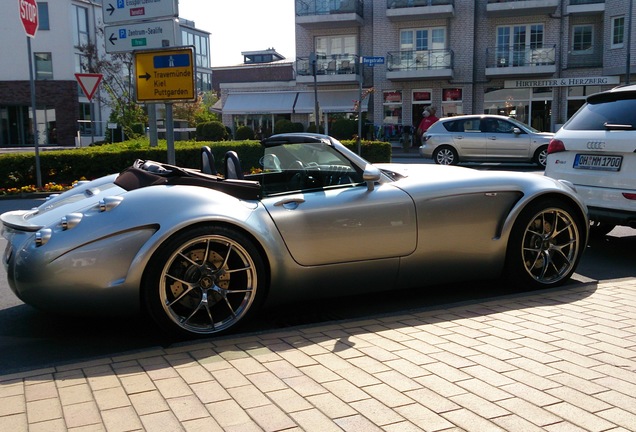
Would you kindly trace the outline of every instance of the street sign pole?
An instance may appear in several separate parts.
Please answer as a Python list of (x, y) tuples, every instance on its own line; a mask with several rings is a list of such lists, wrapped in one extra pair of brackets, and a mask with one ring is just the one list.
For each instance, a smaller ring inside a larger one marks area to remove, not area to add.
[(33, 136), (35, 153), (36, 185), (38, 189), (42, 189), (42, 183), (39, 150), (39, 141), (38, 134), (36, 101), (35, 84), (33, 70), (32, 50), (31, 43), (31, 37), (27, 37), (27, 43), (30, 84), (31, 100), (33, 124)]
[(359, 77), (358, 81), (359, 86), (358, 91), (358, 122), (357, 151), (358, 155), (361, 155), (361, 145), (362, 123), (362, 98), (363, 76), (363, 63), (359, 61), (359, 72), (358, 70)]
[(166, 130), (167, 152), (167, 158), (168, 164), (176, 165), (175, 147), (174, 138), (174, 129), (173, 110), (173, 106), (171, 102), (165, 103), (166, 115)]

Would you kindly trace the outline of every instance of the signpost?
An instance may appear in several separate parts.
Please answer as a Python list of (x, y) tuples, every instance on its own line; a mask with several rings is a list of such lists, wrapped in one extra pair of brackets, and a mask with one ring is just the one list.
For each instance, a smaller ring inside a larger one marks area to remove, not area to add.
[(79, 84), (88, 99), (90, 102), (97, 89), (99, 84), (103, 78), (103, 74), (85, 73), (75, 73), (75, 76)]
[(382, 56), (365, 56), (367, 57), (362, 57), (362, 62), (365, 66), (369, 66), (372, 67), (376, 65), (381, 65), (385, 64), (385, 58)]
[(194, 62), (194, 54), (192, 46), (162, 50), (154, 50), (135, 52), (135, 63), (136, 97), (138, 102), (157, 102), (176, 101), (180, 102), (195, 101), (197, 96), (195, 89)]
[(178, 17), (178, 0), (155, 0), (151, 2), (146, 2), (138, 1), (134, 2), (123, 0), (103, 0), (102, 5), (103, 19), (106, 24), (127, 22), (130, 21), (141, 21), (167, 17)]
[(168, 149), (168, 163), (175, 164), (173, 112), (172, 102), (188, 102), (195, 101), (197, 97), (195, 83), (194, 60), (194, 47), (183, 47), (170, 49), (134, 52), (135, 60), (136, 97), (138, 102), (164, 102), (166, 107), (166, 138)]
[(178, 0), (102, 0), (103, 21), (107, 24), (113, 24), (104, 28), (106, 53), (129, 52), (139, 50), (153, 50), (165, 48), (164, 53), (140, 53), (135, 55), (137, 102), (149, 102), (150, 132), (150, 146), (156, 146), (156, 126), (154, 102), (166, 102), (166, 139), (168, 143), (168, 162), (174, 164), (174, 132), (172, 118), (172, 101), (196, 101), (193, 50), (176, 52), (168, 48), (177, 46), (179, 33), (178, 18)]
[(41, 189), (42, 186), (39, 151), (39, 142), (37, 125), (35, 85), (33, 69), (33, 63), (31, 43), (31, 39), (35, 37), (39, 24), (37, 4), (35, 0), (18, 0), (19, 12), (20, 18), (27, 37), (28, 64), (29, 66), (30, 86), (33, 127), (33, 137), (35, 153), (36, 177), (36, 186)]
[(39, 24), (38, 19), (38, 12), (37, 5), (35, 0), (18, 0), (19, 5), (20, 17), (23, 26), (26, 33), (28, 37), (33, 38), (35, 37)]
[(106, 53), (128, 52), (140, 49), (153, 49), (170, 47), (176, 45), (178, 30), (178, 24), (173, 18), (146, 22), (121, 24), (104, 27), (105, 40)]
[[(363, 68), (361, 65), (359, 73), (359, 89), (358, 112), (358, 130), (357, 147), (358, 155), (362, 154), (361, 153), (361, 145), (362, 123), (362, 97), (363, 75)], [(373, 67), (376, 65), (381, 65), (385, 64), (385, 58), (382, 56), (366, 56), (361, 58), (362, 65), (367, 66)]]
[(94, 143), (95, 133), (95, 127), (93, 123), (95, 118), (94, 113), (94, 106), (92, 100), (92, 98), (96, 91), (103, 77), (103, 74), (85, 73), (76, 73), (75, 76), (79, 84), (90, 103), (90, 110), (91, 132), (91, 143), (95, 144)]

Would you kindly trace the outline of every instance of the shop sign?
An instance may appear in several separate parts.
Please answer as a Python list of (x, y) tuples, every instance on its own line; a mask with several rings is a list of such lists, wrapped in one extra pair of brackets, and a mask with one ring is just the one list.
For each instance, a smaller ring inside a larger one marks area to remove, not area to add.
[(620, 84), (620, 80), (618, 76), (604, 76), (599, 77), (576, 77), (566, 78), (544, 79), (512, 80), (507, 80), (503, 83), (505, 88), (524, 88), (547, 87), (560, 87), (583, 86), (616, 85)]

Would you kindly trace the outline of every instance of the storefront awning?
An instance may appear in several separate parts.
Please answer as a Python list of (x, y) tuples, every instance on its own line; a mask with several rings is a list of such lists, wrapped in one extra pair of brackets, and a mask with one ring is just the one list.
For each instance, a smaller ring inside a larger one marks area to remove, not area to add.
[[(338, 112), (355, 112), (355, 103), (359, 98), (359, 94), (358, 90), (331, 91), (322, 91), (318, 89), (318, 100), (320, 110), (325, 113)], [(294, 109), (294, 113), (313, 113), (315, 110), (315, 105), (314, 92), (299, 92), (297, 100)], [(368, 95), (362, 102), (362, 111), (368, 111)]]
[(282, 92), (278, 93), (270, 92), (266, 92), (260, 93), (255, 92), (251, 93), (235, 93), (229, 94), (223, 106), (223, 114), (279, 114), (292, 113), (297, 96), (297, 92)]

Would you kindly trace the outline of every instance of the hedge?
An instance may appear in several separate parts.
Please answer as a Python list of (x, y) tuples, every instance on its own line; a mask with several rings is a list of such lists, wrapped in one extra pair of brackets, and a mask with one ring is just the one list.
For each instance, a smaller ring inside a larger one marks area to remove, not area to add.
[[(167, 145), (165, 140), (160, 140), (156, 147), (150, 147), (148, 139), (142, 139), (91, 147), (48, 150), (39, 153), (41, 178), (43, 184), (54, 183), (60, 185), (69, 185), (78, 180), (85, 179), (89, 180), (113, 173), (120, 172), (138, 159), (167, 162)], [(239, 141), (202, 142), (198, 141), (180, 141), (175, 143), (175, 156), (176, 164), (183, 167), (200, 168), (201, 164), (200, 148), (205, 145), (210, 147), (215, 158), (215, 164), (219, 172), (223, 172), (223, 159), (226, 152), (230, 150), (236, 151), (240, 158), (243, 171), (248, 173), (253, 169), (260, 168), (259, 161), (263, 154), (263, 149), (259, 142), (254, 140)], [(0, 155), (0, 188), (5, 189), (36, 185), (35, 155), (31, 153), (8, 153)], [(375, 141), (362, 141), (361, 146), (361, 156), (373, 163), (387, 162), (391, 160), (391, 143)], [(357, 141), (340, 141), (353, 151), (357, 152)]]

